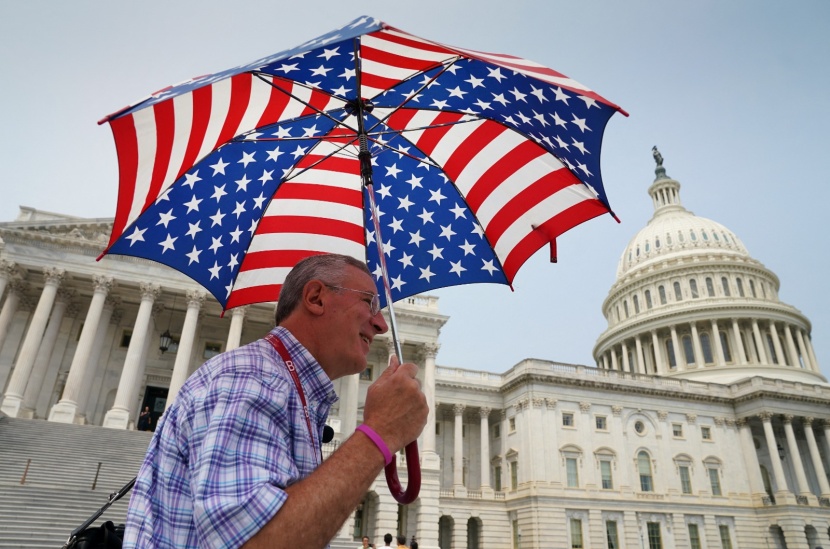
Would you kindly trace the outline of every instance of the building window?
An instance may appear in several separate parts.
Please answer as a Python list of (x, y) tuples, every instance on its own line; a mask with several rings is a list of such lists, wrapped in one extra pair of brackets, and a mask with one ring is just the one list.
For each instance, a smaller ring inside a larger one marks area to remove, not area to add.
[(562, 425), (566, 427), (573, 427), (574, 425), (574, 414), (572, 413), (566, 412), (562, 414)]
[(650, 290), (645, 290), (644, 294), (645, 296), (645, 300), (647, 309), (651, 309), (653, 305), (652, 306), (652, 301), (651, 294)]
[(701, 549), (701, 544), (698, 525), (694, 523), (689, 523), (688, 526), (689, 536), (691, 549)]
[(606, 533), (607, 545), (608, 549), (619, 549), (619, 539), (617, 525), (617, 521), (608, 520), (606, 523)]
[(658, 286), (658, 292), (661, 305), (666, 305), (667, 302), (665, 289), (663, 285)]
[(662, 549), (661, 532), (660, 523), (656, 522), (647, 522), (647, 533), (648, 537), (649, 549)]
[(496, 465), (494, 469), (494, 487), (496, 491), (501, 491), (502, 489), (501, 476), (502, 470), (500, 465)]
[(704, 229), (701, 230), (702, 237), (704, 241), (708, 241), (709, 240), (707, 232)]
[(680, 477), (681, 483), (681, 489), (683, 494), (692, 494), (692, 489), (689, 466), (685, 465), (681, 465), (678, 469)]
[(360, 375), (360, 380), (370, 381), (374, 378), (372, 376), (373, 370), (371, 366), (368, 366)]
[(730, 291), (729, 282), (727, 278), (726, 277), (722, 277), (721, 279), (723, 291), (726, 297), (730, 297), (731, 295)]
[(515, 491), (517, 489), (518, 481), (518, 463), (519, 462), (515, 461), (510, 462), (511, 485), (511, 489)]
[(719, 469), (712, 467), (707, 469), (710, 482), (711, 490), (713, 496), (720, 496), (722, 495), (720, 482), (719, 477)]
[(755, 287), (754, 280), (750, 279), (749, 283), (750, 287), (750, 291), (751, 295), (753, 298), (757, 298), (756, 290)]
[(675, 369), (677, 365), (676, 357), (675, 357), (673, 341), (672, 339), (666, 339), (666, 348), (669, 365), (670, 369)]
[(732, 360), (728, 337), (726, 332), (720, 331), (719, 333), (721, 342), (721, 346), (724, 354), (724, 358), (726, 362), (731, 362)]
[(766, 334), (767, 346), (768, 351), (771, 358), (770, 363), (774, 364), (778, 364), (778, 359), (774, 344), (772, 338), (770, 334)]
[(681, 230), (678, 230), (678, 239), (680, 243), (686, 242), (685, 241), (684, 236)]
[(708, 277), (705, 280), (706, 284), (707, 292), (708, 297), (714, 297), (715, 294), (714, 289), (713, 282), (712, 278)]
[(740, 297), (745, 297), (745, 294), (742, 280), (739, 276), (736, 280), (737, 290), (738, 288), (738, 293)]
[(596, 429), (599, 430), (603, 431), (607, 430), (607, 420), (606, 416), (596, 416), (595, 419)]
[(708, 333), (700, 333), (700, 339), (704, 362), (707, 364), (713, 364), (713, 355), (712, 351), (710, 338)]
[(493, 428), (493, 437), (496, 438), (500, 438), (500, 424), (496, 423)]
[(566, 458), (567, 486), (574, 488), (579, 487), (579, 483), (577, 462), (577, 458)]
[(635, 422), (634, 427), (635, 431), (639, 434), (644, 434), (645, 430), (645, 425), (641, 420), (640, 422), (639, 420)]
[(672, 427), (673, 436), (677, 438), (682, 438), (683, 436), (683, 428), (682, 424), (678, 423), (674, 423), (673, 422)]
[(441, 426), (440, 422), (436, 422), (435, 425), (435, 434), (439, 437), (441, 433), (439, 432), (441, 431), (440, 426)]
[(629, 316), (629, 311), (628, 307), (627, 300), (624, 300), (623, 304), (625, 317), (628, 318)]
[(204, 348), (203, 354), (203, 358), (208, 359), (218, 355), (222, 352), (222, 344), (217, 342), (206, 342)]
[(699, 295), (697, 283), (695, 279), (690, 279), (689, 283), (690, 285), (691, 296), (694, 300), (695, 299), (699, 297)]
[(582, 522), (580, 519), (572, 518), (570, 520), (570, 525), (571, 549), (583, 549), (582, 526)]
[(682, 338), (682, 342), (684, 350), (686, 364), (690, 365), (695, 363), (695, 359), (693, 347), (691, 337), (688, 335), (684, 335)]
[(690, 233), (691, 241), (697, 241), (697, 237), (695, 231), (692, 229), (690, 229)]
[[(132, 330), (126, 329), (124, 331), (123, 329), (120, 343), (120, 347), (124, 348), (128, 348), (130, 343), (132, 334)], [(80, 335), (80, 330), (79, 333)]]
[(633, 302), (634, 306), (635, 314), (638, 314), (640, 312), (640, 308), (638, 295), (634, 295), (633, 298)]
[(732, 549), (731, 534), (730, 536), (729, 526), (724, 524), (720, 524), (719, 529), (722, 549)]
[(510, 418), (509, 421), (509, 428), (511, 433), (515, 432), (516, 430), (516, 423), (515, 418)]
[(638, 455), (637, 461), (641, 487), (641, 491), (646, 492), (653, 492), (653, 482), (650, 457), (645, 451), (641, 451)]
[(711, 441), (712, 440), (712, 436), (711, 427), (709, 426), (702, 426), (701, 429), (701, 436), (703, 440)]
[(681, 288), (679, 282), (674, 282), (673, 285), (674, 293), (675, 297), (675, 301), (682, 301), (682, 295)]
[(613, 489), (612, 465), (610, 461), (606, 460), (601, 460), (600, 463), (601, 477), (601, 481), (602, 489)]

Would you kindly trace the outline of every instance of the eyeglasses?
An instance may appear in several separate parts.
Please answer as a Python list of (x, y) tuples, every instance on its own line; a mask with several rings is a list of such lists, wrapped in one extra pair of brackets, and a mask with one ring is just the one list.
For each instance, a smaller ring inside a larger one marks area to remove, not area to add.
[(366, 302), (370, 308), (370, 312), (373, 317), (377, 315), (380, 311), (380, 299), (379, 295), (372, 292), (348, 288), (329, 284), (324, 284), (329, 288), (337, 290), (344, 290), (358, 293), (366, 295), (371, 297), (371, 301)]

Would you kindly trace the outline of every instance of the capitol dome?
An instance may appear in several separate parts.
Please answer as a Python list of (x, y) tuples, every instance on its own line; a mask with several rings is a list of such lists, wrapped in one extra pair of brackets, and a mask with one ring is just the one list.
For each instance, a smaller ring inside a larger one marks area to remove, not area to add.
[(780, 301), (778, 291), (780, 284), (776, 275), (751, 256), (740, 239), (723, 224), (697, 216), (683, 206), (680, 197), (680, 183), (667, 175), (661, 154), (654, 148), (656, 178), (648, 190), (654, 207), (654, 214), (646, 226), (633, 237), (620, 256), (615, 282), (603, 304), (603, 312), (609, 327), (599, 338), (594, 349), (594, 357), (600, 368), (643, 374), (651, 374), (725, 383), (756, 376), (811, 383), (826, 382), (820, 372), (810, 338), (811, 323), (799, 310)]

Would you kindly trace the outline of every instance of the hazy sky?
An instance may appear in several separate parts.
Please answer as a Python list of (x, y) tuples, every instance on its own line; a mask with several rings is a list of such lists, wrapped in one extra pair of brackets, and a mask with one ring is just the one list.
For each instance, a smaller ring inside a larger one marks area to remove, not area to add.
[(721, 222), (741, 238), (751, 254), (780, 276), (780, 299), (800, 309), (811, 321), (814, 346), (825, 376), (830, 378), (830, 301), (825, 281), (830, 263), (830, 246), (827, 242), (828, 173), (830, 109), (830, 1), (704, 1), (672, 3), (633, 0), (625, 2), (522, 1), (318, 2), (251, 1), (145, 2), (0, 0), (0, 111), (1, 221), (14, 220), (19, 205), (84, 217), (113, 217), (117, 190), (116, 154), (109, 127), (95, 125), (98, 119), (166, 85), (235, 66), (296, 45), (366, 14), (419, 36), (472, 49), (512, 54), (538, 61), (576, 79), (627, 110), (631, 117), (613, 116), (605, 133), (602, 163), (606, 192), (622, 224), (605, 215), (566, 233), (558, 242), (559, 264), (549, 264), (544, 249), (523, 267), (510, 288), (484, 285), (450, 288), (439, 292), (441, 312), (452, 317), (442, 331), (438, 364), (501, 372), (527, 357), (593, 365), (592, 347), (607, 325), (601, 311), (623, 249), (654, 213), (647, 189), (655, 177), (651, 146), (660, 147), (668, 174), (682, 183), (682, 203), (695, 214)]

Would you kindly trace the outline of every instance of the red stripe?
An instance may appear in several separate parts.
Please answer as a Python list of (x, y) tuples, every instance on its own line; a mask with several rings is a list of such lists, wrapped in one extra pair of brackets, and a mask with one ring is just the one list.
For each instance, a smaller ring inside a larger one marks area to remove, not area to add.
[(384, 31), (379, 31), (368, 35), (377, 39), (410, 47), (429, 52), (453, 54), (453, 52), (445, 47), (431, 43), (426, 43), (409, 36), (395, 34)]
[(509, 253), (502, 265), (507, 279), (511, 284), (520, 267), (539, 249), (550, 242), (555, 242), (555, 238), (570, 229), (597, 216), (608, 213), (607, 209), (597, 200), (587, 200), (577, 204), (555, 216), (533, 231), (518, 243)]
[(481, 151), (486, 146), (504, 132), (507, 128), (499, 124), (485, 122), (477, 128), (461, 143), (457, 146), (451, 155), (444, 164), (443, 170), (451, 180), (457, 181), (460, 175), (472, 159), (476, 157)]
[(396, 54), (383, 50), (376, 49), (366, 45), (361, 45), (361, 57), (366, 60), (397, 68), (409, 70), (413, 72), (423, 71), (430, 67), (439, 66), (439, 62), (432, 60), (410, 57)]
[(190, 134), (184, 156), (183, 161), (177, 174), (177, 179), (197, 162), (199, 153), (206, 134), (210, 117), (210, 112), (212, 97), (212, 86), (199, 87), (192, 92), (193, 109)]
[(119, 172), (119, 185), (118, 198), (113, 228), (108, 246), (109, 247), (119, 238), (126, 227), (126, 221), (133, 204), (138, 166), (138, 145), (133, 114), (124, 117), (111, 120), (110, 124), (113, 134), (117, 153)]
[(359, 161), (353, 158), (342, 157), (338, 156), (331, 156), (327, 158), (325, 156), (310, 154), (303, 157), (297, 164), (297, 168), (305, 168), (314, 166), (314, 170), (323, 170), (333, 172), (359, 174)]
[[(281, 85), (269, 86), (271, 89), (268, 103), (260, 119), (257, 124), (257, 128), (265, 125), (274, 123), (282, 119), (282, 116), (291, 99)], [(277, 84), (272, 78), (271, 81)]]
[(358, 207), (362, 208), (362, 191), (355, 189), (348, 189), (326, 185), (310, 184), (299, 184), (292, 182), (290, 183), (283, 183), (278, 189), (274, 200), (292, 199), (320, 201), (320, 197), (325, 197), (325, 201)]
[(142, 211), (154, 203), (159, 194), (169, 167), (176, 127), (173, 101), (171, 99), (152, 106), (155, 123), (156, 148), (151, 178)]
[(251, 271), (266, 268), (277, 268), (282, 267), (291, 268), (303, 258), (314, 255), (319, 255), (326, 252), (322, 251), (300, 250), (270, 250), (268, 251), (252, 252), (246, 255), (244, 260), (240, 267), (239, 272)]
[(316, 89), (313, 89), (310, 97), (307, 102), (308, 104), (299, 116), (306, 116), (318, 113), (325, 110), (329, 102), (329, 95)]
[(422, 136), (417, 140), (416, 147), (427, 155), (431, 155), (437, 145), (441, 140), (452, 128), (451, 124), (462, 119), (463, 115), (459, 113), (440, 112), (430, 124), (429, 128), (423, 132)]
[(530, 162), (546, 153), (542, 148), (530, 141), (523, 141), (497, 161), (485, 171), (472, 188), (467, 191), (466, 199), (469, 205), (475, 210), (501, 185), (511, 176)]
[(386, 123), (389, 127), (398, 131), (402, 131), (406, 129), (412, 119), (419, 111), (419, 109), (402, 108), (395, 111), (386, 121)]
[[(223, 127), (215, 144), (214, 149), (235, 137), (249, 104), (251, 93), (252, 75), (244, 73), (232, 77), (231, 82), (231, 89), (230, 100)], [(214, 116), (221, 116), (221, 113), (214, 113)]]
[(231, 309), (240, 306), (263, 302), (273, 301), (277, 301), (278, 299), (282, 284), (273, 284), (271, 285), (264, 285), (237, 290), (232, 292), (225, 306), (225, 310)]
[(306, 233), (320, 235), (326, 235), (344, 239), (363, 244), (364, 240), (364, 226), (343, 221), (314, 217), (283, 215), (263, 217), (258, 226), (256, 234), (293, 233)]
[(361, 88), (369, 88), (379, 90), (385, 90), (394, 86), (401, 82), (401, 80), (396, 78), (383, 77), (379, 75), (363, 72), (361, 75)]

